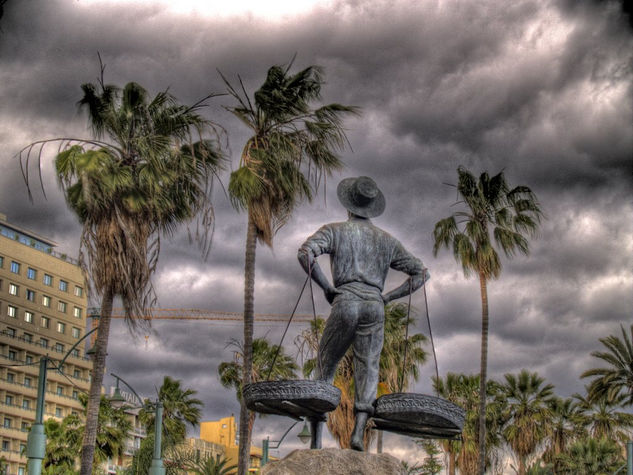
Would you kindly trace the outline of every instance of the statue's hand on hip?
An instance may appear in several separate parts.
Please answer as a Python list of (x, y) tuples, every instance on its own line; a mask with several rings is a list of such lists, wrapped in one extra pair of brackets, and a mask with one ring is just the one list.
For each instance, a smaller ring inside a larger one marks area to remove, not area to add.
[(342, 292), (333, 287), (330, 287), (324, 291), (325, 293), (326, 300), (331, 304), (337, 295), (341, 294)]

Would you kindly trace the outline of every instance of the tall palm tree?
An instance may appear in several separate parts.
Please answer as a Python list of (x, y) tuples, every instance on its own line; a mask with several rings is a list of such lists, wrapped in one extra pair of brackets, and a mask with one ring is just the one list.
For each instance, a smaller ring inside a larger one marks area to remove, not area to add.
[(55, 164), (59, 182), (64, 191), (68, 205), (77, 216), (82, 226), (80, 262), (90, 279), (91, 288), (101, 299), (101, 306), (82, 453), (81, 474), (87, 475), (91, 473), (97, 427), (97, 416), (106, 356), (113, 299), (117, 296), (121, 298), (130, 328), (135, 326), (134, 315), (145, 315), (154, 298), (150, 277), (156, 266), (160, 245), (160, 234), (173, 232), (179, 224), (199, 215), (205, 231), (202, 241), (207, 244), (213, 216), (210, 200), (210, 186), (213, 176), (222, 165), (222, 157), (215, 141), (204, 139), (203, 134), (213, 130), (212, 124), (199, 114), (205, 100), (190, 106), (181, 105), (166, 90), (153, 97), (139, 84), (130, 81), (123, 89), (103, 83), (103, 67), (99, 84), (82, 84), (83, 96), (77, 105), (87, 111), (94, 139), (74, 139), (64, 138), (34, 142), (19, 154), (27, 160), (34, 151), (53, 141), (58, 141), (63, 151), (56, 156)]
[[(193, 427), (198, 425), (201, 417), (202, 401), (194, 397), (197, 391), (187, 388), (183, 388), (181, 382), (166, 375), (158, 393), (158, 399), (163, 403), (163, 412), (162, 429), (165, 436), (164, 443), (166, 447), (172, 447), (185, 441), (186, 436), (186, 425)], [(155, 403), (146, 399), (145, 404), (139, 415), (141, 420), (146, 427), (148, 433), (154, 433), (155, 415)]]
[(582, 374), (581, 378), (594, 377), (589, 386), (588, 390), (591, 397), (605, 395), (610, 399), (614, 399), (620, 392), (627, 397), (622, 401), (628, 405), (633, 404), (633, 324), (630, 328), (630, 334), (627, 334), (623, 325), (621, 325), (622, 339), (615, 335), (610, 335), (599, 340), (606, 348), (606, 351), (593, 351), (591, 355), (602, 360), (608, 367), (590, 369)]
[(518, 475), (525, 475), (528, 465), (528, 458), (533, 455), (539, 446), (549, 434), (551, 427), (552, 412), (549, 404), (554, 395), (553, 390), (554, 386), (545, 382), (545, 380), (536, 373), (531, 373), (523, 369), (518, 375), (508, 374), (504, 375), (505, 383), (500, 387), (507, 401), (507, 422), (503, 433), (505, 439), (518, 461)]
[[(235, 209), (247, 211), (248, 217), (245, 260), (244, 320), (244, 384), (250, 384), (253, 331), (255, 262), (257, 240), (271, 247), (275, 232), (288, 221), (296, 205), (305, 199), (310, 200), (322, 177), (343, 167), (336, 153), (344, 148), (346, 139), (342, 124), (342, 116), (357, 112), (356, 108), (333, 103), (313, 109), (311, 103), (319, 100), (323, 79), (321, 69), (316, 66), (310, 66), (294, 74), (289, 73), (292, 62), (287, 67), (273, 66), (268, 71), (266, 79), (251, 101), (240, 79), (240, 89), (235, 88), (223, 77), (229, 92), (238, 105), (228, 108), (252, 133), (242, 150), (239, 168), (230, 175), (229, 192)], [(250, 442), (248, 427), (249, 416), (246, 406), (242, 402), (239, 427), (240, 447), (238, 469), (239, 475), (246, 474)]]
[(517, 186), (511, 189), (506, 182), (503, 172), (491, 177), (485, 172), (481, 174), (478, 180), (466, 169), (460, 166), (457, 170), (458, 174), (457, 190), (461, 198), (458, 203), (464, 206), (464, 211), (458, 211), (436, 223), (434, 230), (434, 256), (443, 247), (452, 247), (454, 258), (462, 264), (464, 274), (467, 278), (474, 272), (479, 279), (482, 308), (482, 323), (480, 377), (479, 441), (480, 447), (479, 473), (483, 475), (485, 468), (485, 416), (489, 314), (487, 286), (489, 280), (499, 278), (502, 267), (495, 245), (499, 247), (508, 258), (519, 252), (526, 255), (530, 252), (527, 237), (534, 236), (537, 232), (542, 214), (535, 196), (527, 186)]
[[(265, 381), (267, 377), (271, 380), (283, 380), (296, 378), (297, 365), (293, 358), (285, 354), (283, 347), (272, 345), (264, 338), (253, 339), (252, 348), (252, 362), (250, 378), (251, 382)], [(242, 390), (244, 383), (244, 346), (239, 342), (234, 340), (229, 344), (236, 349), (233, 361), (221, 363), (218, 367), (221, 383), (224, 387), (236, 389), (236, 397), (242, 404)], [(248, 440), (250, 441), (256, 413), (249, 411), (248, 426)]]

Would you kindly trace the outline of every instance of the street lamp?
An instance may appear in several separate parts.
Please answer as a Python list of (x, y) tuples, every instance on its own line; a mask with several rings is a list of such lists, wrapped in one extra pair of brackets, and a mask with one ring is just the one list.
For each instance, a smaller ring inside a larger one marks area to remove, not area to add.
[(48, 354), (40, 359), (39, 365), (38, 386), (35, 421), (32, 425), (27, 440), (27, 447), (26, 452), (28, 460), (28, 475), (41, 475), (43, 458), (45, 458), (46, 444), (46, 437), (44, 429), (43, 419), (45, 400), (46, 378), (48, 369), (56, 369), (62, 374), (63, 365), (68, 357), (83, 340), (98, 329), (98, 326), (87, 333), (74, 344), (65, 355), (58, 366), (48, 367), (49, 358)]
[[(274, 441), (270, 441), (268, 437), (262, 441), (262, 456), (261, 467), (268, 463), (269, 449), (278, 449), (282, 442), (286, 436), (294, 427), (300, 421), (297, 421), (290, 426), (278, 441)], [(307, 444), (311, 439), (311, 434), (305, 422), (301, 432), (297, 435), (303, 444)], [(276, 445), (270, 445), (271, 442)]]
[[(165, 475), (166, 470), (163, 464), (161, 449), (162, 426), (163, 410), (163, 403), (157, 398), (155, 405), (155, 429), (154, 450), (152, 462), (149, 471), (149, 475)], [(122, 404), (127, 401), (122, 395), (119, 388), (119, 382), (121, 382), (127, 386), (138, 400), (140, 404), (138, 407), (147, 407), (147, 406), (133, 388), (124, 380), (113, 373), (109, 373), (116, 379), (116, 387), (113, 397), (110, 399), (112, 403)]]

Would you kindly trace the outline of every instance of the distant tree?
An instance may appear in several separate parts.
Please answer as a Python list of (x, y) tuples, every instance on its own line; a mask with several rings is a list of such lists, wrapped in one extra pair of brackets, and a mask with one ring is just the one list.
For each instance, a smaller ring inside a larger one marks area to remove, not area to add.
[[(611, 400), (618, 398), (623, 404), (629, 405), (633, 404), (633, 324), (628, 334), (623, 326), (621, 325), (622, 339), (614, 335), (599, 339), (607, 351), (595, 351), (590, 354), (609, 366), (599, 368), (595, 368), (585, 371), (580, 378), (594, 377), (588, 388), (589, 399), (593, 399), (604, 396)], [(623, 397), (619, 398), (620, 393)]]
[[(198, 425), (201, 417), (202, 401), (194, 397), (197, 391), (187, 388), (182, 388), (182, 382), (166, 375), (158, 393), (158, 398), (163, 404), (163, 417), (162, 426), (165, 437), (164, 443), (166, 447), (172, 447), (184, 441), (186, 436), (186, 423), (193, 427)], [(145, 404), (139, 415), (142, 422), (147, 428), (148, 433), (154, 433), (155, 413), (155, 402), (146, 399)]]
[(555, 397), (549, 400), (549, 404), (551, 415), (550, 429), (545, 442), (545, 449), (543, 455), (543, 460), (552, 466), (553, 473), (559, 473), (561, 469), (556, 464), (556, 457), (560, 454), (567, 453), (569, 445), (584, 435), (584, 431), (583, 427), (585, 419), (579, 406), (578, 402), (571, 398), (565, 398)]
[[(60, 422), (50, 419), (45, 422), (45, 432), (47, 436), (46, 455), (42, 465), (48, 475), (67, 475), (73, 472), (80, 453), (85, 426), (79, 416), (71, 414), (67, 416)], [(114, 458), (121, 454), (126, 439), (131, 428), (131, 424), (123, 408), (114, 408), (106, 397), (102, 395), (100, 403), (98, 422), (98, 430), (96, 436), (96, 447), (93, 466), (93, 471), (109, 459)], [(85, 409), (88, 402), (88, 396), (80, 393), (79, 399)]]
[(534, 236), (537, 232), (542, 214), (535, 196), (527, 186), (508, 187), (503, 172), (491, 177), (484, 171), (477, 180), (466, 168), (459, 166), (457, 190), (462, 200), (458, 202), (464, 206), (464, 211), (458, 211), (436, 223), (434, 230), (434, 256), (443, 247), (452, 248), (455, 259), (461, 263), (466, 277), (475, 272), (479, 279), (482, 307), (482, 326), (481, 349), (479, 431), (479, 474), (483, 475), (485, 471), (486, 387), (489, 318), (487, 285), (488, 281), (500, 277), (502, 267), (495, 244), (510, 258), (518, 252), (528, 255), (529, 249), (527, 237)]
[[(270, 380), (280, 380), (296, 378), (298, 367), (294, 359), (285, 354), (283, 347), (272, 345), (264, 338), (257, 338), (252, 341), (252, 361), (251, 372), (249, 380), (253, 382), (264, 381), (270, 372)], [(233, 339), (229, 345), (236, 349), (233, 361), (220, 363), (218, 369), (221, 384), (225, 387), (235, 389), (238, 401), (242, 402), (242, 390), (244, 382), (243, 372), (244, 366), (243, 362), (244, 354), (243, 344)], [(255, 420), (255, 413), (249, 411), (248, 427), (249, 433), (249, 440)], [(279, 352), (275, 361), (275, 353)]]
[(559, 473), (574, 475), (611, 475), (625, 463), (625, 459), (622, 457), (620, 449), (616, 442), (604, 438), (598, 439), (590, 438), (586, 438), (571, 445), (568, 452), (557, 455), (558, 466), (563, 467)]
[[(292, 62), (287, 66), (274, 66), (269, 69), (265, 81), (250, 100), (240, 79), (240, 87), (234, 87), (225, 79), (228, 92), (236, 102), (235, 106), (228, 108), (249, 130), (251, 134), (243, 148), (238, 169), (230, 175), (229, 192), (234, 208), (248, 212), (246, 240), (244, 316), (244, 384), (250, 384), (253, 332), (255, 264), (257, 240), (271, 247), (275, 232), (288, 221), (297, 204), (305, 199), (309, 200), (323, 177), (342, 167), (342, 163), (336, 153), (345, 147), (346, 138), (342, 123), (343, 116), (358, 113), (356, 108), (333, 103), (315, 108), (311, 105), (320, 100), (321, 88), (324, 83), (321, 68), (310, 66), (294, 74), (289, 73)], [(240, 449), (238, 467), (238, 475), (245, 475), (249, 456), (250, 438), (249, 422), (252, 418), (242, 402), (239, 429)]]
[(622, 394), (616, 394), (615, 399), (610, 399), (607, 394), (599, 395), (593, 398), (583, 396), (579, 394), (574, 394), (573, 396), (577, 402), (579, 410), (581, 415), (589, 437), (596, 439), (606, 438), (619, 444), (622, 450), (624, 451), (626, 443), (630, 438), (630, 432), (633, 427), (633, 414), (621, 410), (628, 396)]
[[(433, 379), (433, 385), (435, 390), (439, 395), (463, 408), (466, 412), (464, 425), (461, 440), (442, 441), (442, 447), (449, 457), (448, 474), (455, 475), (457, 467), (460, 473), (474, 474), (478, 472), (479, 456), (478, 431), (479, 417), (479, 375), (472, 375), (458, 374), (448, 372), (445, 379)], [(499, 383), (490, 379), (487, 383), (486, 425), (486, 470), (493, 470), (499, 463), (497, 452), (501, 444), (500, 433), (503, 422), (503, 416), (506, 400), (499, 395)]]
[(525, 475), (527, 470), (529, 458), (535, 454), (540, 445), (550, 433), (552, 417), (550, 401), (554, 396), (553, 391), (554, 385), (545, 383), (545, 379), (541, 377), (536, 373), (531, 373), (523, 369), (518, 375), (508, 374), (504, 375), (505, 383), (500, 387), (507, 401), (507, 421), (503, 433), (504, 437), (518, 462), (518, 475)]

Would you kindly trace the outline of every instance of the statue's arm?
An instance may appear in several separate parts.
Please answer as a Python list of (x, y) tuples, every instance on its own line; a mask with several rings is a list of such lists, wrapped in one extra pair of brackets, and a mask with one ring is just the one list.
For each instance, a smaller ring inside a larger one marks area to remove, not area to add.
[(335, 296), (339, 293), (333, 285), (329, 281), (323, 272), (317, 261), (317, 256), (328, 252), (331, 235), (328, 229), (324, 227), (308, 239), (298, 250), (298, 259), (305, 272), (311, 275), (312, 279), (322, 288), (329, 303), (332, 303)]
[(405, 281), (399, 286), (383, 295), (383, 301), (386, 303), (408, 295), (416, 291), (430, 279), (430, 275), (428, 271), (420, 260), (406, 251), (399, 242), (394, 253), (394, 257), (391, 263), (391, 268), (400, 271), (409, 275), (409, 279)]

